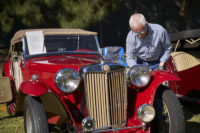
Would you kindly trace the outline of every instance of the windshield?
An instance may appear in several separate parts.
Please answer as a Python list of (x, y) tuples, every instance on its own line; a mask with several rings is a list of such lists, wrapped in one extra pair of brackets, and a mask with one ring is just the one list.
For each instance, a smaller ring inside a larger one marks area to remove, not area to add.
[[(97, 41), (96, 36), (92, 35), (48, 35), (44, 36), (44, 52), (41, 54), (50, 53), (68, 52), (76, 52), (74, 53), (81, 52), (87, 53), (96, 52), (97, 54), (98, 50), (98, 46), (99, 46)], [(29, 50), (30, 50), (26, 44), (26, 55), (29, 55)], [(37, 53), (40, 54), (42, 53)]]

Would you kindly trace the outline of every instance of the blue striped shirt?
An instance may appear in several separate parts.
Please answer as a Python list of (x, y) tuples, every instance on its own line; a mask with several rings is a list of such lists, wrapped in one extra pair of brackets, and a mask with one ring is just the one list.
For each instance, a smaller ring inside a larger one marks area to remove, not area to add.
[(137, 64), (136, 61), (136, 57), (138, 57), (143, 60), (146, 61), (154, 61), (159, 60), (163, 62), (166, 62), (170, 55), (172, 48), (172, 47), (169, 36), (167, 32), (161, 25), (148, 23), (148, 33), (146, 37), (145, 38), (141, 38), (137, 37), (133, 31), (131, 30), (128, 34), (126, 41), (126, 56), (127, 56), (126, 60), (129, 67), (131, 67)]

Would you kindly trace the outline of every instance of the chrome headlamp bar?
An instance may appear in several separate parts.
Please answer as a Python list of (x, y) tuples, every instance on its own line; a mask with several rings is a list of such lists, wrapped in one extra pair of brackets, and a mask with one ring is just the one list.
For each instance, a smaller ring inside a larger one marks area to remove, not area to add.
[(117, 64), (109, 63), (102, 61), (101, 63), (93, 64), (86, 66), (83, 67), (79, 69), (79, 71), (80, 75), (81, 75), (88, 72), (108, 72), (118, 70), (125, 69), (125, 67), (121, 65)]

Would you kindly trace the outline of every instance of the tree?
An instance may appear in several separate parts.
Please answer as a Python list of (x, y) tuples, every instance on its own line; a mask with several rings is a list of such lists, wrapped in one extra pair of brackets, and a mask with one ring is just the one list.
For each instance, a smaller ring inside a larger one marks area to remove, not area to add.
[(44, 1), (38, 0), (0, 0), (0, 34), (1, 32), (0, 38), (4, 38), (15, 32), (20, 29), (31, 28), (61, 27), (64, 28), (82, 28), (86, 29), (92, 24), (94, 24), (101, 20), (107, 13), (111, 12), (117, 8), (123, 0), (80, 0), (42, 0)]
[(182, 0), (181, 7), (179, 12), (181, 19), (179, 19), (183, 22), (180, 22), (181, 26), (180, 24), (180, 29), (183, 30), (187, 29), (188, 17), (189, 14), (188, 11), (189, 13), (188, 8), (189, 4), (189, 0)]

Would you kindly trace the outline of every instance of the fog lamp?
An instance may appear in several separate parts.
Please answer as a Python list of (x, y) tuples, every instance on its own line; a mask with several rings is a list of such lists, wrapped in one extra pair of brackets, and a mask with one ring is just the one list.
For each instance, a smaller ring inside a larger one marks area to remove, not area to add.
[(154, 107), (148, 104), (144, 104), (140, 106), (137, 111), (137, 115), (139, 119), (146, 123), (148, 123), (152, 121), (155, 117), (155, 111)]
[(93, 118), (89, 117), (87, 117), (83, 119), (82, 122), (82, 127), (85, 132), (91, 131), (95, 126), (95, 122)]

